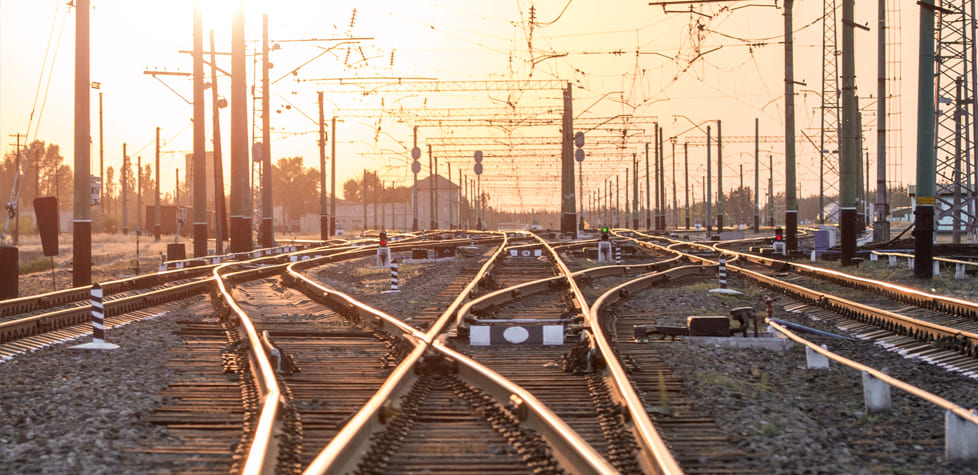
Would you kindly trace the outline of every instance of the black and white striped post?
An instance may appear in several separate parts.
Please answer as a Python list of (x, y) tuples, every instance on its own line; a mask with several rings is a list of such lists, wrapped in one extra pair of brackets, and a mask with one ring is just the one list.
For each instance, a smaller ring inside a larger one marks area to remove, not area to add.
[(727, 289), (727, 270), (725, 264), (725, 258), (719, 258), (718, 272), (719, 284), (721, 289)]
[(615, 264), (617, 265), (621, 265), (621, 252), (620, 247), (617, 242), (615, 243), (614, 244), (614, 248)]
[(91, 287), (91, 309), (93, 332), (93, 339), (91, 343), (73, 346), (72, 348), (77, 349), (109, 350), (119, 348), (118, 345), (105, 342), (104, 332), (105, 328), (104, 323), (104, 315), (103, 292), (101, 285), (97, 283), (93, 283)]
[(398, 264), (396, 259), (392, 258), (390, 262), (390, 269), (391, 273), (390, 288), (388, 292), (399, 292)]

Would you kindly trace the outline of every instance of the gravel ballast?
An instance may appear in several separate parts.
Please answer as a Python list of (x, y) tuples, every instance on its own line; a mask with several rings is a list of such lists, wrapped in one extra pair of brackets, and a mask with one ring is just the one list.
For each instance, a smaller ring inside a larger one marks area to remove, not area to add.
[(211, 303), (201, 298), (196, 303), (158, 317), (106, 330), (106, 341), (119, 345), (118, 349), (108, 351), (74, 350), (70, 346), (91, 341), (90, 336), (20, 355), (0, 365), (0, 462), (0, 473), (159, 473), (169, 470), (159, 457), (141, 452), (140, 447), (153, 446), (169, 438), (166, 429), (145, 420), (165, 401), (157, 394), (168, 385), (173, 374), (165, 367), (167, 362), (182, 347), (182, 341), (175, 333), (178, 320), (192, 320), (209, 311)]
[[(978, 461), (950, 463), (944, 460), (944, 410), (897, 389), (891, 389), (892, 411), (881, 413), (866, 413), (860, 372), (833, 362), (828, 369), (806, 369), (805, 349), (797, 343), (785, 352), (730, 348), (679, 341), (654, 340), (649, 343), (659, 350), (701, 409), (710, 413), (736, 446), (751, 456), (748, 463), (762, 473), (911, 473), (978, 474)], [(844, 356), (883, 371), (894, 377), (919, 386), (966, 408), (978, 404), (978, 382), (916, 360), (909, 360), (869, 342), (805, 336)], [(683, 314), (728, 315), (731, 308), (748, 304), (763, 318), (764, 308), (758, 298), (762, 292), (735, 279), (733, 284), (747, 293), (741, 297), (720, 297), (706, 292), (713, 284), (677, 285), (654, 289), (627, 303), (630, 312), (648, 305), (664, 322), (675, 324)], [(774, 316), (838, 334), (842, 331), (775, 307)]]

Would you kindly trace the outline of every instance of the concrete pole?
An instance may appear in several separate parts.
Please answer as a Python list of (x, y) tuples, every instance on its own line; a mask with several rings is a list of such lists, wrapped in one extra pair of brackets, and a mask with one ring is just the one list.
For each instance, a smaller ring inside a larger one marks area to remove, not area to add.
[[(413, 209), (413, 218), (412, 231), (417, 232), (419, 229), (418, 206), (417, 172), (413, 172), (413, 189), (412, 193)], [(413, 148), (417, 148), (417, 125), (413, 129)], [(419, 160), (414, 159), (414, 163)]]
[(367, 171), (365, 168), (363, 171), (362, 186), (362, 201), (363, 223), (363, 231), (366, 231), (368, 228), (367, 211)]
[[(439, 173), (438, 170), (438, 164), (437, 157), (433, 157), (434, 166), (433, 171), (434, 174), (431, 186), (433, 187), (434, 204), (432, 208), (434, 225), (432, 229), (439, 229), (440, 226), (438, 208), (439, 208), (438, 191), (438, 186), (437, 182)], [(429, 144), (429, 154), (431, 149)]]
[(126, 172), (130, 169), (130, 165), (129, 158), (127, 154), (127, 144), (123, 142), (123, 163), (120, 175), (122, 194), (122, 206), (121, 227), (123, 235), (128, 235), (128, 187), (129, 185)]
[(917, 191), (915, 217), (915, 246), (914, 275), (918, 278), (931, 279), (933, 274), (934, 205), (936, 186), (936, 165), (934, 143), (935, 100), (934, 93), (935, 82), (934, 75), (935, 62), (934, 39), (934, 0), (920, 0), (920, 4), (918, 89), (917, 118), (917, 148), (916, 181)]
[(231, 30), (231, 60), (232, 64), (231, 85), (231, 200), (234, 205), (231, 209), (231, 252), (245, 252), (251, 250), (252, 242), (251, 217), (252, 213), (249, 180), (250, 161), (249, 156), (249, 140), (247, 114), (248, 110), (247, 91), (246, 49), (244, 25), (244, 0), (237, 0), (233, 11)]
[(270, 94), (269, 71), (270, 67), (269, 52), (268, 15), (263, 13), (262, 20), (262, 105), (262, 168), (261, 197), (262, 205), (261, 240), (260, 247), (267, 248), (273, 247), (275, 242), (274, 235), (273, 178), (273, 170), (270, 149), (271, 138), (270, 125)]
[(690, 191), (688, 157), (688, 143), (684, 143), (684, 176), (685, 198), (684, 202), (685, 204), (685, 229), (689, 230), (691, 227)]
[(658, 187), (660, 208), (659, 206), (658, 228), (664, 231), (666, 228), (666, 219), (665, 219), (667, 203), (666, 199), (665, 184), (664, 150), (663, 128), (659, 126), (658, 133), (658, 142), (659, 146), (658, 161), (659, 161), (658, 168)]
[(336, 153), (337, 132), (336, 117), (331, 118), (331, 131), (333, 139), (330, 141), (331, 145), (331, 149), (330, 164), (331, 168), (330, 173), (330, 200), (329, 223), (329, 236), (336, 236), (336, 164), (338, 159)]
[(785, 230), (784, 234), (786, 251), (797, 250), (797, 232), (798, 212), (796, 186), (795, 128), (794, 91), (793, 66), (793, 37), (792, 14), (793, 0), (785, 0), (784, 28), (785, 34), (785, 148), (786, 155), (785, 170), (786, 175), (785, 218)]
[[(842, 78), (843, 134), (840, 170), (841, 175), (840, 188), (840, 198), (841, 216), (840, 220), (841, 242), (841, 265), (850, 266), (856, 254), (856, 228), (857, 214), (856, 203), (858, 166), (860, 151), (858, 147), (858, 113), (855, 96), (854, 49), (854, 0), (843, 0), (843, 71)], [(923, 140), (922, 136), (918, 135), (918, 140)], [(922, 50), (921, 55), (926, 53)]]
[[(724, 224), (723, 201), (724, 203), (724, 190), (722, 184), (723, 169), (722, 162), (722, 127), (721, 120), (717, 120), (717, 170), (718, 192), (717, 215), (717, 226), (718, 232), (722, 232)], [(786, 0), (789, 2), (792, 0)]]
[(878, 108), (877, 119), (878, 126), (877, 135), (877, 179), (875, 219), (873, 226), (874, 242), (881, 243), (890, 241), (890, 224), (887, 218), (889, 212), (888, 207), (886, 177), (886, 116), (887, 112), (886, 103), (886, 0), (878, 0), (878, 53), (877, 70), (878, 74), (877, 95), (878, 99), (877, 104)]
[(676, 163), (675, 150), (676, 142), (674, 138), (671, 142), (672, 149), (671, 160), (672, 188), (673, 216), (673, 225), (677, 230), (679, 226), (678, 204), (677, 199), (676, 176), (676, 172), (675, 167)]
[(773, 227), (775, 224), (774, 196), (773, 183), (773, 155), (769, 155), (769, 185), (768, 192), (769, 196), (768, 203), (768, 225)]
[(712, 131), (710, 126), (707, 126), (706, 155), (706, 166), (705, 189), (704, 195), (705, 209), (705, 225), (707, 233), (707, 239), (710, 240), (712, 233), (712, 228), (711, 224), (713, 194), (712, 191), (712, 180), (711, 137)]
[[(207, 219), (206, 196), (206, 145), (205, 128), (203, 50), (203, 40), (202, 15), (199, 1), (195, 1), (193, 7), (193, 156), (192, 161), (193, 231), (194, 257), (205, 257), (207, 253)], [(137, 217), (142, 212), (137, 208)], [(137, 169), (137, 177), (142, 174)]]
[(661, 134), (659, 132), (660, 128), (658, 126), (655, 128), (654, 147), (655, 152), (654, 159), (654, 171), (655, 183), (654, 196), (655, 194), (654, 203), (655, 210), (654, 215), (654, 230), (660, 230), (660, 223), (659, 219), (660, 213), (660, 207), (659, 176), (660, 172), (659, 165), (659, 152), (660, 154), (659, 138)]
[(437, 228), (434, 211), (435, 205), (434, 188), (435, 172), (433, 164), (432, 150), (431, 145), (426, 146), (428, 150), (429, 166), (429, 182), (428, 186), (429, 190), (429, 228), (427, 229), (433, 230)]
[(614, 223), (614, 227), (620, 227), (621, 218), (620, 216), (621, 212), (620, 201), (620, 176), (616, 174), (615, 177), (615, 200)]
[[(646, 191), (646, 228), (650, 230), (653, 229), (652, 219), (651, 196), (649, 165), (649, 143), (645, 142), (645, 171), (646, 181), (645, 185)], [(658, 131), (658, 124), (656, 124), (654, 130)]]
[(213, 142), (213, 156), (215, 215), (215, 254), (220, 255), (224, 254), (224, 242), (228, 237), (227, 212), (224, 188), (223, 165), (220, 126), (220, 111), (216, 65), (216, 49), (213, 29), (209, 30), (212, 94)]
[[(318, 115), (319, 129), (319, 138), (318, 142), (319, 148), (320, 168), (319, 172), (320, 184), (320, 239), (324, 241), (328, 240), (330, 235), (329, 215), (327, 209), (325, 159), (325, 143), (326, 139), (324, 117), (324, 96), (322, 91), (318, 91), (317, 95), (319, 116)], [(334, 129), (331, 133), (336, 134)], [(335, 134), (333, 139), (335, 142)]]
[(755, 146), (754, 150), (755, 166), (754, 207), (754, 219), (753, 230), (755, 233), (759, 232), (760, 220), (759, 189), (759, 119), (755, 117)]
[(625, 194), (624, 192), (625, 201), (624, 226), (627, 228), (631, 220), (631, 212), (629, 204), (629, 187), (630, 171), (626, 166), (625, 170), (626, 174), (625, 179)]
[(160, 127), (156, 127), (155, 168), (155, 197), (154, 220), (154, 241), (161, 241), (161, 234), (160, 230), (161, 218), (160, 187)]
[(632, 221), (632, 229), (639, 230), (639, 218), (640, 214), (639, 207), (639, 194), (638, 190), (639, 186), (638, 175), (638, 164), (637, 153), (633, 153), (633, 167), (632, 171), (633, 181), (633, 203), (634, 211)]
[(90, 139), (90, 52), (89, 44), (90, 8), (90, 0), (76, 0), (75, 61), (74, 90), (74, 149), (73, 238), (72, 271), (74, 288), (91, 284), (91, 267), (92, 263), (91, 250), (90, 153), (89, 143)]
[(576, 229), (577, 225), (574, 177), (573, 123), (572, 108), (572, 94), (571, 83), (568, 82), (563, 94), (564, 111), (562, 128), (561, 191), (561, 234), (570, 234), (572, 239), (577, 237)]

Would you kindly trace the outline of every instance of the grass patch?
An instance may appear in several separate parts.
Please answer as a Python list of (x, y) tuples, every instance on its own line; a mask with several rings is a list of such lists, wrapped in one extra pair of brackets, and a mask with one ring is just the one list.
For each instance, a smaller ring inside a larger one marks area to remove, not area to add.
[(47, 256), (41, 256), (26, 260), (23, 260), (19, 265), (19, 274), (22, 275), (44, 271), (48, 271), (52, 269), (52, 259)]

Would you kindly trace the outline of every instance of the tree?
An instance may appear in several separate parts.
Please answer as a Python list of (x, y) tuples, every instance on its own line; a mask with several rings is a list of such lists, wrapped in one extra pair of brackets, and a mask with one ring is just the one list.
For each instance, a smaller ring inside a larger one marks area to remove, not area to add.
[(297, 218), (306, 213), (314, 213), (318, 210), (319, 192), (319, 177), (318, 170), (303, 167), (303, 160), (301, 156), (287, 158), (280, 158), (273, 166), (273, 204), (282, 206), (284, 216), (287, 222)]

